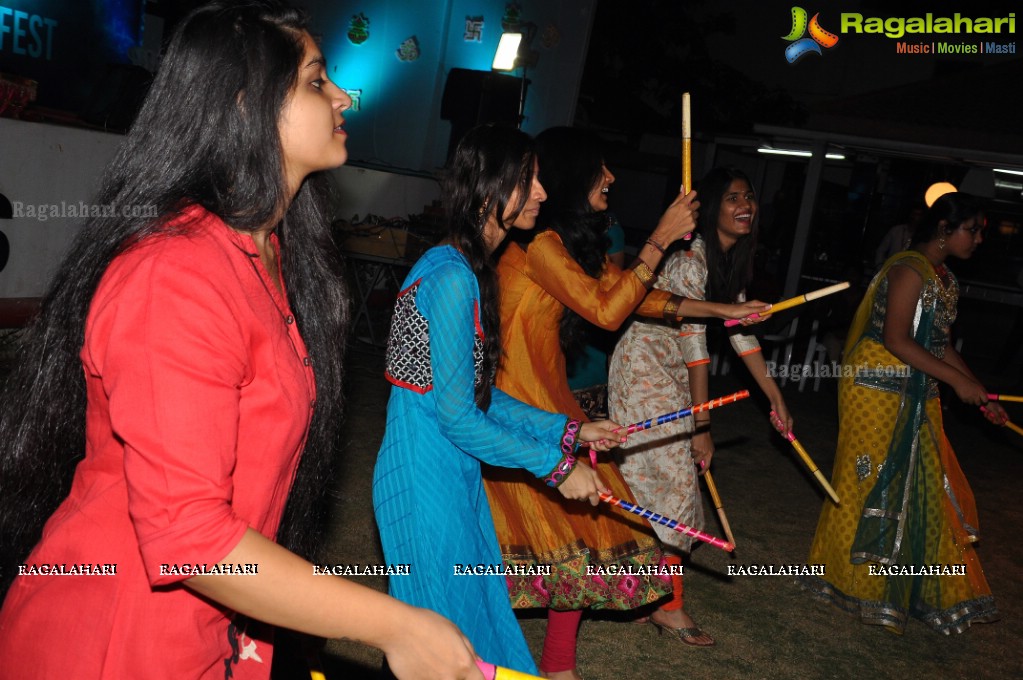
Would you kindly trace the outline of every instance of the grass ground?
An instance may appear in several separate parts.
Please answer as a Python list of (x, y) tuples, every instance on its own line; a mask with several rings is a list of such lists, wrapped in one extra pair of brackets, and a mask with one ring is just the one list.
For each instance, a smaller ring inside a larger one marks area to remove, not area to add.
[[(635, 625), (603, 615), (585, 618), (579, 635), (579, 671), (586, 680), (681, 677), (693, 680), (892, 678), (992, 679), (1023, 678), (1023, 658), (1018, 645), (1023, 636), (1023, 551), (1018, 541), (1023, 515), (1016, 493), (1023, 474), (1023, 437), (988, 425), (971, 409), (952, 404), (946, 412), (946, 429), (976, 495), (981, 521), (980, 557), (1003, 618), (998, 623), (974, 626), (964, 634), (947, 638), (912, 620), (902, 637), (862, 624), (835, 609), (810, 599), (790, 577), (728, 577), (727, 565), (804, 563), (824, 495), (786, 443), (769, 428), (764, 403), (751, 399), (715, 412), (715, 476), (738, 545), (734, 557), (707, 546), (695, 551), (686, 576), (686, 608), (717, 641), (715, 648), (696, 649), (659, 635), (652, 626)], [(377, 354), (356, 352), (351, 355), (349, 410), (344, 462), (329, 541), (330, 563), (382, 563), (382, 558), (372, 515), (370, 475), (383, 430), (387, 387), (382, 378), (382, 360)], [(837, 433), (835, 381), (824, 380), (820, 391), (799, 393), (793, 384), (783, 389), (800, 439), (829, 478)], [(376, 678), (381, 659), (378, 653), (354, 643), (330, 642), (321, 656), (328, 679)], [(521, 618), (524, 633), (538, 659), (545, 625), (542, 614), (527, 611)], [(274, 673), (278, 680), (306, 677), (302, 663), (282, 653)], [(712, 378), (712, 395), (746, 387), (742, 374)], [(384, 578), (366, 578), (365, 584), (385, 590)], [(1023, 422), (1023, 408), (1009, 409), (1016, 422)]]

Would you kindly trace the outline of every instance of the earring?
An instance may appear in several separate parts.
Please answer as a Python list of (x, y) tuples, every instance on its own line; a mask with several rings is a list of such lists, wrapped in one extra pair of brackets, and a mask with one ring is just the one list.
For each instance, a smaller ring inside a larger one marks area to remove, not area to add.
[(938, 243), (939, 250), (943, 250), (945, 249), (946, 241), (944, 236), (943, 236), (939, 238), (939, 245)]
[(478, 223), (482, 226), (489, 207), (489, 197), (486, 197), (477, 212), (477, 219)]

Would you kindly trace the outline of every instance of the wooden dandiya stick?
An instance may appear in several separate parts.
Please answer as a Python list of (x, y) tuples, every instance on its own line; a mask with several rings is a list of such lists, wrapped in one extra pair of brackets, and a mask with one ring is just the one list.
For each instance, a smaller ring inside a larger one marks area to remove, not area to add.
[[(1012, 430), (1021, 435), (1023, 435), (1023, 428), (1018, 425), (1007, 419), (1002, 425)], [(981, 405), (980, 410), (986, 414), (989, 413), (988, 409)]]
[[(682, 96), (682, 187), (683, 194), (687, 194), (693, 189), (692, 172), (691, 143), (691, 110), (690, 93), (684, 92)], [(693, 237), (691, 232), (683, 236), (683, 240), (689, 240)]]
[(476, 663), (486, 680), (531, 680), (538, 679), (539, 677), (492, 664), (486, 662), (477, 658)]
[(723, 504), (715, 483), (711, 472), (708, 470), (704, 473), (703, 478), (707, 485), (708, 490), (711, 496), (712, 502), (716, 510), (726, 537), (728, 542), (732, 544), (734, 550), (735, 541), (727, 517), (723, 508)]
[(684, 409), (622, 427), (614, 431), (618, 432), (623, 429), (629, 434), (644, 430), (704, 411), (705, 411), (749, 397), (749, 390), (743, 390)]
[(665, 526), (678, 532), (692, 537), (729, 552), (734, 551), (734, 544), (705, 533), (674, 520), (629, 502), (617, 498), (607, 493), (601, 493), (599, 498), (603, 501), (649, 520)]
[[(813, 291), (784, 300), (773, 304), (770, 310), (765, 314), (773, 314), (802, 304), (849, 288), (851, 284), (847, 281)], [(739, 324), (744, 320), (754, 320), (762, 317), (759, 313), (754, 313), (742, 319), (730, 319), (725, 321), (724, 326), (731, 327)]]
[(1001, 401), (1018, 402), (1023, 403), (1023, 396), (1009, 395), (999, 394), (993, 393), (989, 393), (987, 396), (989, 400), (997, 401)]
[(805, 464), (812, 473), (822, 487), (836, 504), (840, 504), (840, 499), (832, 487), (804, 448), (791, 431), (787, 431), (784, 424), (776, 412), (772, 410), (770, 415), (772, 424), (791, 444)]
[(307, 662), (311, 680), (326, 680), (326, 676), (322, 669), (322, 665), (318, 656), (315, 652), (311, 652), (307, 657)]

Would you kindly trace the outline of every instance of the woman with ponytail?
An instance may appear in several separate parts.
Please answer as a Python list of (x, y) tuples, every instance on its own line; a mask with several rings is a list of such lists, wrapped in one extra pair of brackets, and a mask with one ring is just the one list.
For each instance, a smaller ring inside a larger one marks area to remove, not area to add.
[(536, 668), (511, 607), (497, 539), (481, 475), (481, 464), (522, 469), (551, 493), (596, 505), (604, 485), (592, 469), (578, 462), (576, 447), (583, 443), (603, 450), (625, 439), (612, 432), (617, 426), (610, 422), (581, 423), (577, 418), (532, 408), (492, 385), (501, 352), (497, 281), (491, 256), (511, 229), (531, 230), (546, 193), (538, 180), (532, 140), (519, 130), (494, 125), (471, 129), (458, 144), (447, 179), (449, 230), (444, 243), (426, 252), (411, 270), (396, 303), (388, 344), (386, 377), (392, 384), (385, 434), (374, 474), (374, 504), (385, 556), (389, 563), (411, 564), (409, 575), (390, 578), (390, 592), (399, 599), (440, 612), (462, 627), (482, 659), (531, 674)]

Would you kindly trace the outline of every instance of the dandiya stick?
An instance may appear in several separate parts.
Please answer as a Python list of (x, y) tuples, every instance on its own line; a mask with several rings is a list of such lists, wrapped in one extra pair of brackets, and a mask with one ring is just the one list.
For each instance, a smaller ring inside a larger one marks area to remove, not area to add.
[(1021, 427), (1008, 420), (1004, 424), (1004, 426), (1008, 427), (1017, 433), (1023, 436), (1023, 427)]
[(322, 669), (322, 665), (318, 656), (315, 652), (311, 652), (307, 657), (307, 661), (311, 680), (326, 680), (326, 676)]
[(703, 476), (711, 496), (712, 502), (716, 510), (726, 537), (734, 549), (735, 541), (727, 517), (723, 508), (723, 504), (715, 483), (711, 472), (708, 469)]
[[(687, 194), (693, 189), (692, 172), (691, 143), (691, 108), (690, 93), (684, 92), (682, 96), (682, 187), (683, 194)], [(691, 232), (683, 236), (683, 240), (689, 240), (693, 237)]]
[[(849, 288), (851, 284), (847, 281), (813, 291), (784, 300), (774, 304), (766, 314), (773, 314), (802, 304)], [(755, 313), (741, 319), (730, 319), (725, 321), (724, 326), (731, 327), (739, 324), (744, 320), (753, 320), (761, 318), (761, 314)]]
[(822, 487), (836, 504), (840, 504), (840, 499), (830, 484), (809, 455), (791, 431), (786, 431), (784, 425), (775, 411), (771, 411), (771, 421), (773, 425), (791, 444), (805, 464), (812, 473)]
[(1023, 396), (1009, 395), (999, 394), (993, 393), (989, 393), (987, 396), (989, 400), (1000, 401), (1018, 402), (1023, 403)]
[(639, 422), (620, 428), (616, 432), (623, 429), (629, 434), (644, 430), (704, 411), (705, 411), (749, 397), (749, 390), (743, 390), (684, 409)]
[[(1023, 428), (1007, 419), (1002, 425), (1007, 427), (1012, 430), (1021, 435), (1023, 435)], [(989, 413), (988, 409), (981, 405), (981, 411), (985, 413)]]
[(476, 663), (486, 680), (538, 680), (540, 676), (535, 676), (485, 662), (477, 658)]
[[(749, 397), (749, 390), (742, 390), (729, 395), (696, 405), (692, 407), (669, 413), (643, 421), (620, 427), (613, 432), (617, 432), (624, 430), (628, 435), (683, 418), (699, 412), (705, 411)], [(593, 468), (597, 468), (597, 454), (595, 449), (591, 447), (589, 451), (590, 460)]]
[(705, 533), (674, 520), (631, 503), (617, 498), (609, 494), (600, 493), (601, 500), (635, 514), (679, 532), (729, 552), (734, 551), (734, 544)]

